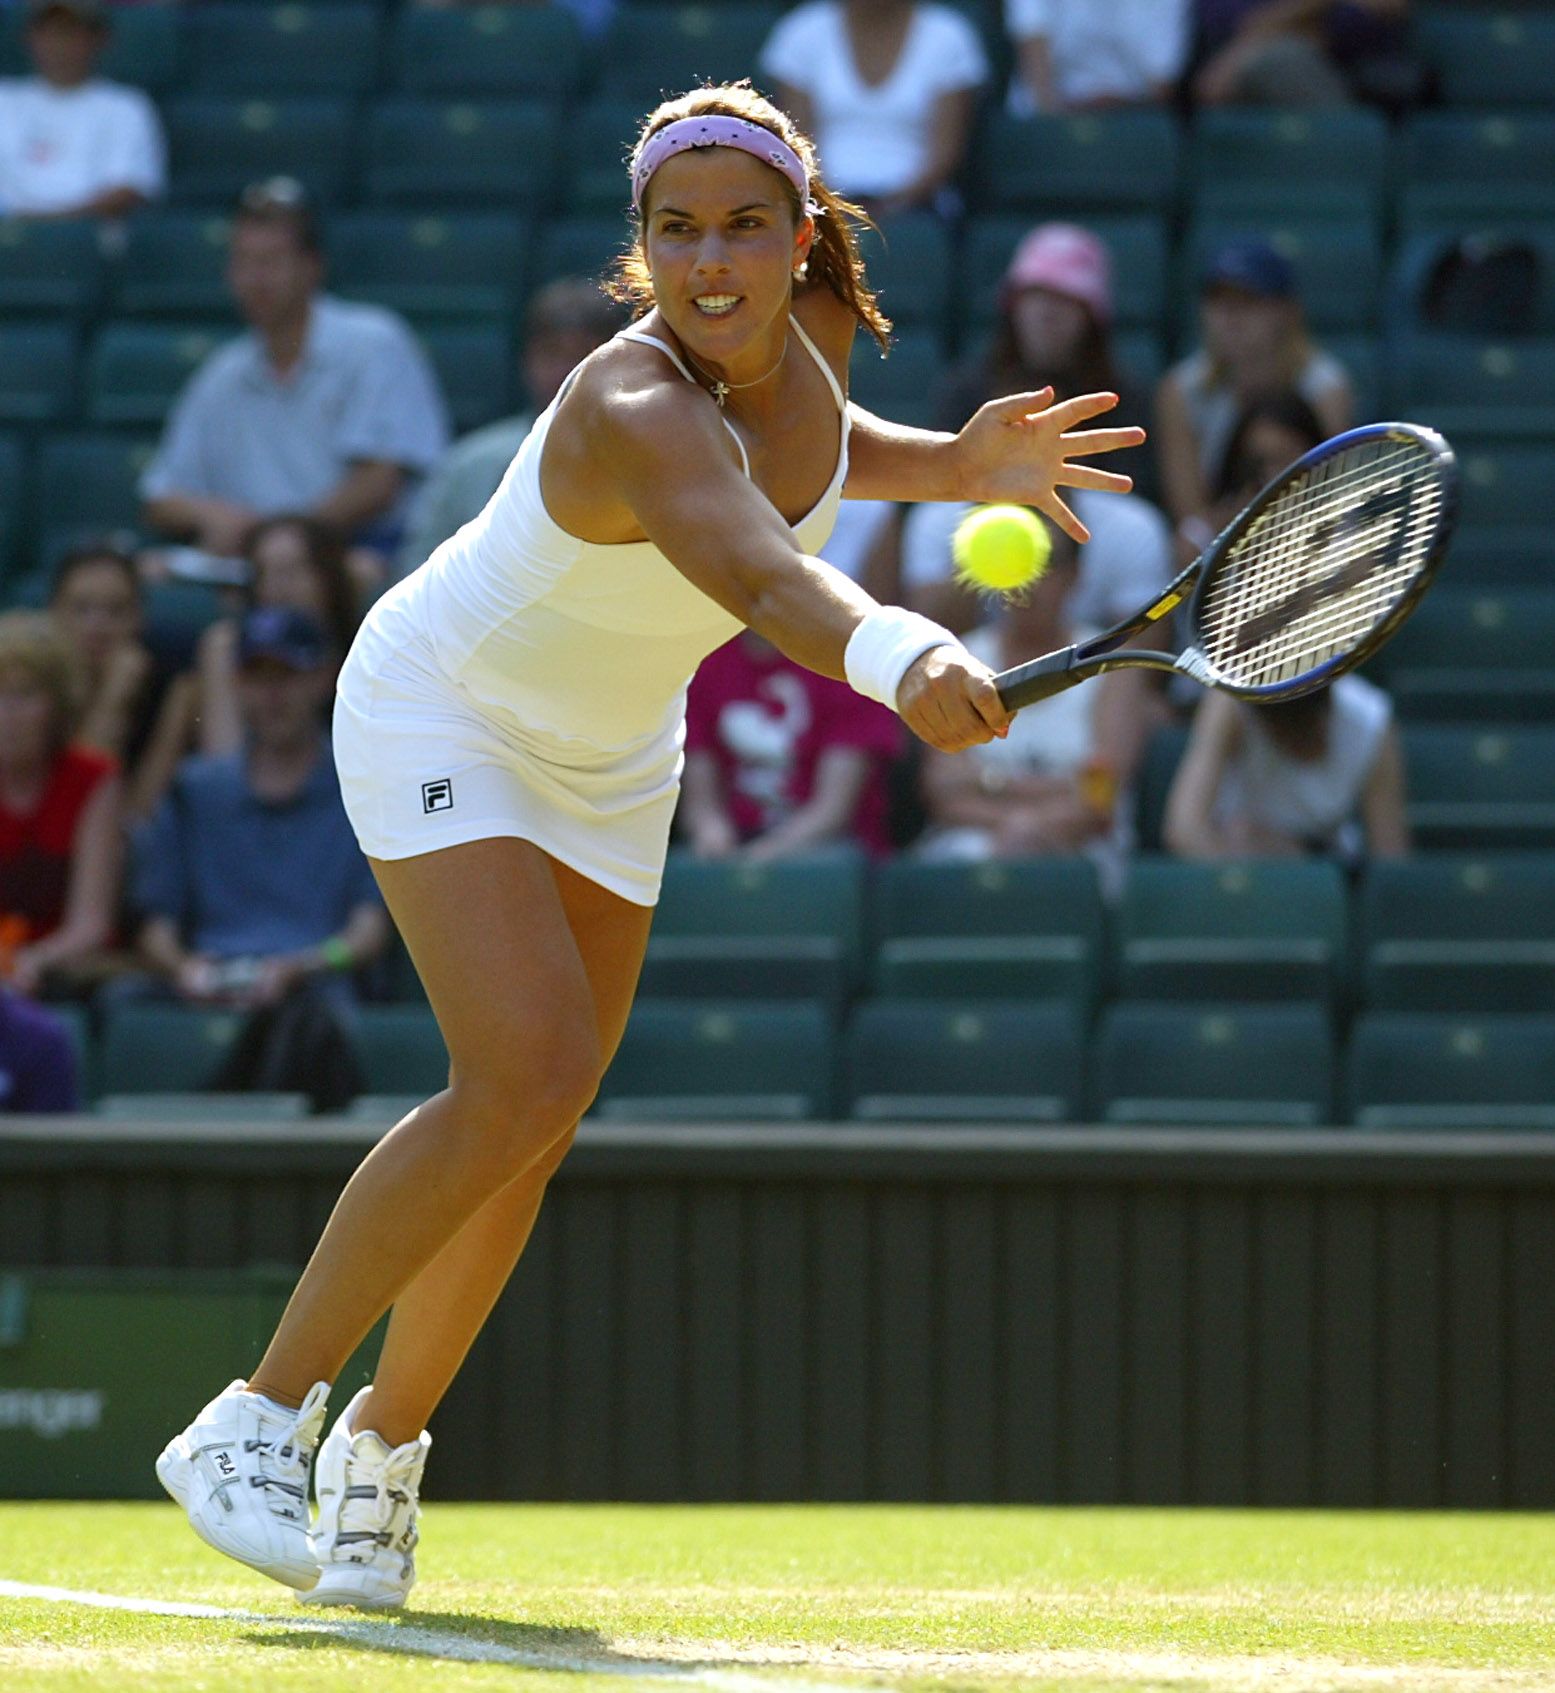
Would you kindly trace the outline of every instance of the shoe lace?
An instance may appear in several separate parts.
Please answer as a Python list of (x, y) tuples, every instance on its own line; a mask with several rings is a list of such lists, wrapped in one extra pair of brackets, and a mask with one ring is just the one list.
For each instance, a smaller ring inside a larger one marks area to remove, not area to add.
[[(258, 1461), (252, 1485), (274, 1490), (287, 1498), (305, 1501), (309, 1465), (320, 1436), (325, 1415), (328, 1387), (321, 1382), (314, 1385), (294, 1413), (285, 1419), (261, 1418), (261, 1437), (245, 1441), (245, 1450), (257, 1455)], [(292, 1512), (284, 1499), (271, 1503), (285, 1514)], [(278, 1424), (267, 1438), (264, 1431), (270, 1421)]]
[(390, 1543), (397, 1509), (412, 1504), (411, 1490), (420, 1457), (419, 1443), (411, 1442), (378, 1456), (353, 1455), (350, 1466), (350, 1481), (342, 1501), (340, 1545), (345, 1545), (369, 1539), (382, 1546)]

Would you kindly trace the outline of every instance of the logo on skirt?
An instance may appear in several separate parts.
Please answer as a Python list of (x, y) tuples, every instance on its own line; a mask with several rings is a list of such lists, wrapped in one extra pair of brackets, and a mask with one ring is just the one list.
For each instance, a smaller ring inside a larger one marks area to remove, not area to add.
[(440, 779), (422, 784), (423, 809), (425, 814), (450, 809), (453, 804), (452, 785), (450, 779)]

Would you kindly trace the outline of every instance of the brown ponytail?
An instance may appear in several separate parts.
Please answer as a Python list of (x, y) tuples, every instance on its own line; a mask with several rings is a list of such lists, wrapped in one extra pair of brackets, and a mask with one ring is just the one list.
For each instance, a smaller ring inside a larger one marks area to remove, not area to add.
[[(684, 118), (711, 114), (745, 119), (777, 134), (801, 159), (809, 176), (811, 196), (821, 211), (815, 218), (815, 235), (803, 278), (796, 281), (796, 291), (825, 286), (843, 303), (884, 352), (888, 351), (891, 326), (867, 280), (857, 232), (861, 227), (876, 227), (863, 210), (828, 187), (819, 174), (814, 146), (790, 118), (752, 87), (748, 80), (701, 87), (658, 106), (643, 123), (633, 156), (655, 132)], [(631, 306), (639, 317), (655, 305), (639, 220), (631, 246), (618, 257), (606, 288), (612, 297)], [(781, 177), (797, 225), (807, 213), (793, 184)]]

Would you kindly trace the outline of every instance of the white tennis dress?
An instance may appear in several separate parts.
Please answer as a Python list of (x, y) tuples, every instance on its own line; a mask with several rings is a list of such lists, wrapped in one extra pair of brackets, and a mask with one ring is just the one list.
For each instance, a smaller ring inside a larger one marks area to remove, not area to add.
[[(656, 904), (682, 765), (686, 688), (701, 659), (739, 631), (739, 621), (699, 590), (652, 543), (594, 544), (563, 531), (545, 511), (539, 482), (542, 449), (571, 377), (537, 421), (486, 508), (376, 603), (361, 627), (340, 674), (334, 718), (334, 749), (345, 806), (364, 851), (373, 858), (398, 859), (481, 838), (522, 837), (621, 897), (642, 905)], [(847, 470), (848, 424), (844, 391), (797, 319), (793, 331), (826, 378), (841, 415), (838, 467), (818, 504), (794, 529), (801, 550), (815, 555), (832, 531)], [(621, 337), (658, 347), (688, 381), (696, 380), (670, 345), (630, 328)], [(724, 418), (749, 477), (745, 447)]]

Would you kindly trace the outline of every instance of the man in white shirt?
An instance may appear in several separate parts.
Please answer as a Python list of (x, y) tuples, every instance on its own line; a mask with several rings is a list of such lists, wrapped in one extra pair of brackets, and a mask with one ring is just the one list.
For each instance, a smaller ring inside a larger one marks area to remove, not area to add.
[(1012, 78), (1008, 105), (1016, 116), (1165, 101), (1183, 69), (1189, 48), (1190, 20), (1188, 0), (1005, 0), (1006, 25), (1018, 53), (1017, 74)]
[(0, 216), (120, 218), (165, 191), (165, 140), (153, 104), (143, 92), (96, 77), (93, 72), (109, 38), (108, 14), (101, 0), (28, 0), (26, 45), (36, 71), (34, 77), (0, 80)]

